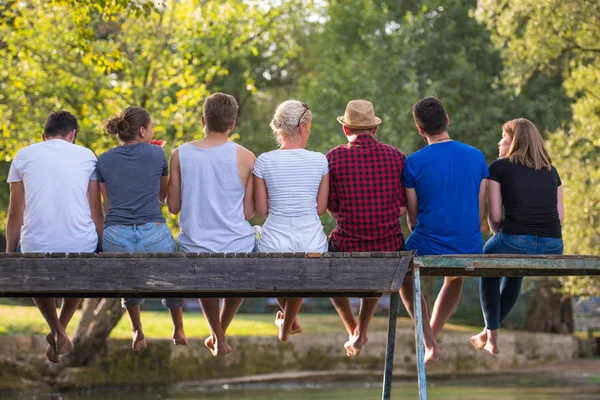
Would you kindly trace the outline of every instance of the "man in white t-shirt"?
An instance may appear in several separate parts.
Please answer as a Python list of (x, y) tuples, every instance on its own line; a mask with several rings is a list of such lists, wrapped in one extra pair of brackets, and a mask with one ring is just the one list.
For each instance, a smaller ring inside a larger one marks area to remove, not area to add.
[[(6, 230), (6, 252), (20, 251), (25, 252), (96, 252), (103, 227), (103, 214), (95, 171), (96, 157), (92, 151), (74, 144), (79, 127), (76, 117), (67, 111), (51, 112), (45, 122), (43, 141), (19, 150), (11, 165), (8, 178), (10, 186), (10, 202)], [(51, 362), (58, 362), (59, 356), (73, 350), (73, 345), (65, 331), (67, 325), (81, 301), (80, 298), (63, 299), (60, 315), (57, 315), (54, 298), (33, 298), (52, 331), (46, 337), (48, 342), (47, 357)]]

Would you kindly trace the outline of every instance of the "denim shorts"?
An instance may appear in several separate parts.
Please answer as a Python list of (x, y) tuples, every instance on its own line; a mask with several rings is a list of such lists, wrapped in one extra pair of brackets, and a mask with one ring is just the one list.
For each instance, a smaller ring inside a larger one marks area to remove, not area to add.
[[(116, 225), (105, 227), (102, 241), (103, 252), (176, 252), (177, 246), (169, 227), (164, 223), (158, 223), (152, 222), (147, 224)], [(167, 308), (172, 309), (181, 307), (186, 302), (182, 299), (173, 298), (165, 299), (161, 303)], [(121, 305), (125, 308), (129, 308), (143, 304), (144, 298), (124, 298)]]
[(545, 237), (529, 235), (509, 235), (502, 232), (498, 232), (485, 243), (484, 250), (484, 254), (513, 254), (536, 255), (551, 254), (558, 255), (563, 254), (564, 247), (562, 238)]

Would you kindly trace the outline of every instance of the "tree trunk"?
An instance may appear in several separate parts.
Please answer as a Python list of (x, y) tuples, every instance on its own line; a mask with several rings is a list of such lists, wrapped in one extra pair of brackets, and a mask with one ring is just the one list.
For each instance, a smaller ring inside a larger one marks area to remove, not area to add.
[(563, 298), (560, 292), (561, 286), (560, 282), (555, 278), (543, 278), (536, 281), (536, 292), (527, 316), (524, 329), (534, 332), (563, 333), (572, 333), (574, 328), (571, 302), (569, 298)]
[(65, 355), (60, 357), (60, 363), (49, 365), (48, 370), (49, 375), (55, 377), (59, 375), (61, 371), (66, 368), (83, 366), (89, 364), (97, 353), (105, 346), (106, 341), (112, 330), (117, 324), (124, 312), (120, 304), (120, 299), (85, 299), (83, 304), (82, 317), (74, 337), (73, 342), (75, 347), (74, 351)]

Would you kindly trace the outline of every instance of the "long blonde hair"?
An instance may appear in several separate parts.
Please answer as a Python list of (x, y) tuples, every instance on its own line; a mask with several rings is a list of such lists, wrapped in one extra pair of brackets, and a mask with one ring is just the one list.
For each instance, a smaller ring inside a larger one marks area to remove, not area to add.
[(506, 157), (512, 162), (537, 170), (544, 169), (551, 170), (551, 158), (546, 148), (542, 137), (534, 124), (529, 120), (525, 118), (518, 118), (505, 123), (503, 127), (504, 132), (512, 139), (510, 148)]

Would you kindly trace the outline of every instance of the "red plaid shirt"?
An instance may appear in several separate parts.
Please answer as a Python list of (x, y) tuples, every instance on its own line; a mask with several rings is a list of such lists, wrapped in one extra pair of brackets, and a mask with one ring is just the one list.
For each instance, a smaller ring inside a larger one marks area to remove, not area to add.
[(378, 141), (369, 134), (361, 134), (351, 143), (334, 148), (328, 153), (330, 188), (328, 203), (329, 210), (337, 215), (337, 227), (331, 232), (331, 238), (336, 247), (342, 252), (376, 251), (399, 251), (404, 243), (400, 221), (400, 208), (407, 206), (406, 194), (401, 180), (406, 156), (396, 148)]

